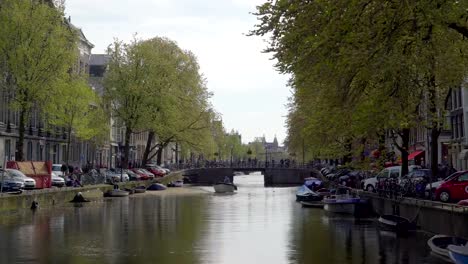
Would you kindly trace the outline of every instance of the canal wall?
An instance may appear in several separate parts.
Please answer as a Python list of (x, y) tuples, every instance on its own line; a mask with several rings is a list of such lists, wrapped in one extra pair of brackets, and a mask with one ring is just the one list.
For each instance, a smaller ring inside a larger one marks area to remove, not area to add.
[(436, 234), (443, 234), (462, 237), (468, 237), (468, 207), (454, 205), (437, 202), (409, 198), (395, 199), (391, 199), (383, 197), (379, 197), (378, 194), (361, 191), (360, 196), (369, 200), (373, 209), (378, 215), (389, 214), (395, 214), (415, 221), (420, 229)]
[[(55, 187), (46, 189), (26, 190), (21, 194), (16, 194), (0, 193), (0, 212), (4, 212), (30, 208), (33, 201), (37, 201), (40, 207), (50, 207), (71, 201), (78, 192), (81, 192), (85, 198), (93, 200), (94, 199), (98, 199), (103, 197), (103, 193), (113, 189), (113, 185), (107, 184), (100, 184), (96, 185), (89, 185), (82, 187), (67, 187), (57, 188)], [(166, 184), (171, 181), (181, 178), (182, 176), (180, 172), (174, 172), (164, 177), (151, 181), (133, 181), (117, 184), (121, 189), (126, 188), (134, 188), (138, 186), (144, 186), (146, 187), (155, 182), (165, 183)]]

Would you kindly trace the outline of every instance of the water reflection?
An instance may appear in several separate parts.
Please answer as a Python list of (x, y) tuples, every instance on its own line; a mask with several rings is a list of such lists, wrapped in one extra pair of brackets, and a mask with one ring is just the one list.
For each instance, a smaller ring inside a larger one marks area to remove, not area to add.
[[(121, 199), (109, 199), (76, 207), (69, 205), (53, 209), (41, 209), (34, 214), (27, 210), (0, 217), (0, 263), (204, 263), (292, 263), (328, 263), (332, 264), (355, 263), (383, 263), (387, 264), (402, 263), (445, 263), (430, 256), (426, 243), (428, 234), (416, 233), (406, 237), (398, 237), (390, 232), (382, 232), (377, 229), (373, 219), (358, 220), (334, 215), (328, 215), (319, 209), (305, 209), (293, 201), (295, 188), (264, 188), (262, 175), (252, 176), (236, 176), (235, 181), (240, 191), (233, 195), (216, 195), (211, 193), (204, 195), (170, 196), (134, 196)], [(207, 186), (206, 190), (212, 192), (212, 188)]]

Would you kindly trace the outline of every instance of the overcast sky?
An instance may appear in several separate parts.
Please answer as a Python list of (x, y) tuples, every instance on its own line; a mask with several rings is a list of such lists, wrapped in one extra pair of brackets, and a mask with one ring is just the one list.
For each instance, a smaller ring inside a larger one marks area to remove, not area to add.
[(164, 36), (176, 41), (181, 48), (193, 51), (198, 57), (202, 72), (207, 80), (209, 90), (215, 94), (211, 100), (215, 108), (222, 116), (226, 130), (236, 129), (241, 133), (244, 142), (250, 142), (254, 137), (265, 135), (270, 142), (276, 134), (281, 144), (285, 137), (285, 121), (287, 97), (291, 94), (286, 84), (288, 77), (279, 74), (273, 67), (274, 62), (270, 60), (271, 54), (260, 53), (266, 46), (264, 40), (256, 37), (248, 37), (244, 35), (256, 25), (256, 17), (248, 13), (255, 11), (255, 7), (264, 1), (262, 0), (106, 0), (66, 0), (66, 12), (71, 18), (73, 24), (81, 28), (86, 36), (95, 46), (92, 53), (104, 53), (107, 46), (116, 38), (126, 41), (130, 40), (135, 32), (143, 39), (159, 36)]

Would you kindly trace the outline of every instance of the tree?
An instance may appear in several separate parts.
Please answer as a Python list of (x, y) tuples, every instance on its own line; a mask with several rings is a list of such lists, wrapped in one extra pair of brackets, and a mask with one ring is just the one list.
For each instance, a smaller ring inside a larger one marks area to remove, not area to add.
[(150, 112), (157, 110), (155, 103), (158, 95), (157, 90), (159, 83), (158, 74), (164, 74), (164, 72), (157, 72), (154, 70), (161, 66), (156, 64), (162, 62), (157, 58), (159, 54), (155, 54), (151, 46), (144, 42), (135, 38), (131, 42), (127, 44), (117, 40), (108, 48), (108, 52), (110, 59), (108, 66), (109, 68), (105, 76), (104, 83), (105, 90), (104, 99), (110, 107), (111, 111), (117, 122), (121, 122), (125, 127), (124, 141), (122, 143), (124, 147), (123, 156), (121, 160), (123, 168), (127, 168), (129, 159), (130, 143), (131, 136), (134, 132), (142, 129), (148, 124)]
[[(202, 76), (199, 72), (199, 66), (195, 56), (191, 52), (182, 50), (173, 42), (166, 39), (156, 38), (148, 41), (159, 47), (158, 52), (163, 53), (167, 53), (167, 61), (164, 65), (170, 73), (160, 77), (161, 81), (158, 91), (157, 103), (158, 107), (157, 111), (153, 111), (150, 116), (149, 135), (143, 158), (143, 163), (147, 162), (156, 156), (158, 165), (162, 163), (162, 150), (171, 143), (176, 142), (182, 146), (187, 145), (193, 150), (202, 149), (207, 142), (207, 138), (210, 130), (210, 106), (208, 100), (211, 94), (206, 90), (205, 82)], [(157, 142), (153, 146), (153, 141), (157, 138)]]
[(13, 99), (9, 107), (19, 113), (18, 131), (19, 135), (16, 148), (16, 160), (24, 160), (24, 148), (25, 125), (34, 106), (42, 110), (43, 103), (47, 101), (49, 94), (54, 93), (62, 88), (58, 83), (67, 78), (68, 72), (72, 67), (77, 55), (76, 42), (77, 38), (74, 32), (68, 27), (63, 18), (63, 8), (53, 7), (41, 1), (17, 0), (2, 0), (0, 8), (0, 52), (0, 69), (4, 74), (2, 87), (8, 91)]
[(70, 147), (72, 136), (76, 137), (83, 140), (89, 140), (93, 138), (106, 133), (108, 129), (107, 115), (104, 114), (100, 100), (96, 93), (90, 88), (83, 77), (70, 74), (69, 78), (61, 84), (61, 89), (57, 93), (50, 96), (48, 103), (45, 107), (48, 117), (48, 122), (55, 127), (61, 127), (65, 128), (67, 135), (67, 150), (65, 154), (65, 160), (68, 165), (70, 154)]
[[(282, 71), (294, 75), (291, 83), (295, 91), (295, 111), (310, 124), (305, 126), (303, 133), (340, 141), (338, 145), (345, 155), (352, 143), (389, 129), (400, 131), (405, 142), (409, 135), (409, 129), (420, 116), (421, 108), (426, 110), (422, 115), (432, 133), (432, 169), (437, 170), (437, 132), (440, 128), (444, 100), (450, 86), (461, 84), (466, 73), (466, 43), (459, 31), (453, 30), (447, 25), (447, 19), (455, 19), (460, 15), (466, 15), (466, 3), (436, 2), (432, 1), (390, 2), (359, 0), (349, 2), (331, 1), (269, 1), (258, 8), (259, 26), (250, 34), (270, 37), (270, 43), (266, 51), (271, 52), (278, 61), (277, 67)], [(401, 146), (404, 170), (407, 163), (407, 146)], [(377, 107), (379, 114), (372, 116), (368, 115), (369, 106)], [(387, 101), (393, 101), (398, 107), (392, 107)], [(380, 121), (378, 123), (366, 122), (367, 119)], [(348, 129), (351, 133), (343, 132)]]

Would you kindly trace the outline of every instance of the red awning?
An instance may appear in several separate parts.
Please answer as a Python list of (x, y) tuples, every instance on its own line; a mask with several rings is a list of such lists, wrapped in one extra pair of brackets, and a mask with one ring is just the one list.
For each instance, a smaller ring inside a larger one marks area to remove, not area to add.
[(423, 151), (415, 151), (411, 153), (408, 155), (408, 160), (412, 160), (423, 153), (425, 152)]

